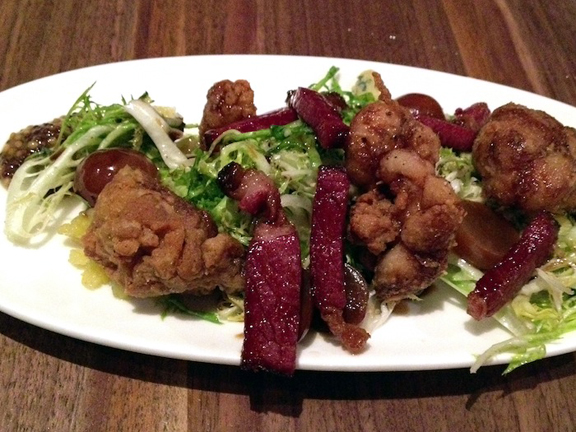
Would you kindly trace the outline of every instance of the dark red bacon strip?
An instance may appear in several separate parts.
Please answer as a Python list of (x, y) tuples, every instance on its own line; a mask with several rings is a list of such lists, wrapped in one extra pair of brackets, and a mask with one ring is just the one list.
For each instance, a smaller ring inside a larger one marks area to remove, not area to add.
[(364, 347), (369, 335), (361, 328), (354, 324), (346, 323), (344, 317), (347, 300), (345, 285), (344, 258), (344, 239), (348, 198), (350, 183), (344, 168), (323, 166), (319, 169), (316, 193), (313, 204), (311, 237), (310, 242), (310, 263), (313, 300), (323, 319), (328, 325), (331, 332), (341, 340), (344, 347), (354, 353), (360, 352)]
[(203, 137), (205, 146), (210, 146), (220, 135), (229, 130), (236, 130), (243, 133), (246, 132), (251, 132), (264, 129), (268, 129), (272, 126), (283, 126), (292, 122), (298, 119), (298, 117), (295, 110), (287, 107), (263, 114), (234, 122), (220, 128), (215, 129), (211, 129), (205, 132)]
[(301, 278), (300, 245), (295, 228), (290, 224), (277, 225), (260, 222), (256, 227), (247, 255), (245, 266), (246, 283), (245, 288), (245, 307), (244, 340), (241, 361), (241, 365), (244, 369), (269, 371), (291, 376), (295, 369), (300, 317), (300, 284)]
[(343, 146), (350, 129), (343, 121), (341, 117), (339, 108), (330, 102), (328, 98), (316, 91), (311, 89), (301, 87), (290, 93), (288, 99), (289, 106), (295, 110), (300, 118), (313, 129), (320, 144), (323, 148), (334, 148)]
[(549, 212), (543, 211), (538, 214), (524, 230), (519, 240), (506, 255), (501, 262), (486, 272), (482, 278), (478, 281), (474, 290), (468, 296), (468, 305), (467, 312), (474, 318), (478, 320), (491, 316), (516, 296), (518, 292), (529, 280), (537, 268), (544, 264), (552, 253), (558, 234), (558, 224)]
[(458, 108), (455, 112), (454, 117), (451, 121), (446, 119), (441, 107), (436, 100), (427, 95), (419, 94), (408, 94), (396, 99), (400, 104), (408, 108), (415, 118), (425, 125), (431, 128), (439, 137), (443, 146), (451, 148), (458, 151), (471, 151), (476, 136), (481, 127), (486, 123), (491, 113), (486, 103), (482, 102), (476, 103), (467, 108)]
[(343, 97), (343, 96), (338, 93), (333, 91), (328, 91), (330, 92), (322, 92), (321, 95), (325, 97), (331, 105), (333, 105), (338, 111), (340, 113), (348, 107), (346, 101)]
[(471, 129), (448, 121), (423, 115), (416, 117), (418, 121), (429, 127), (439, 136), (442, 146), (451, 148), (458, 151), (471, 151), (477, 133)]
[(282, 212), (279, 193), (276, 187), (270, 178), (260, 171), (254, 170), (246, 170), (240, 165), (233, 162), (221, 169), (218, 175), (218, 183), (220, 187), (224, 192), (228, 196), (239, 202), (239, 208), (243, 211), (256, 216), (269, 223), (276, 223), (277, 219), (284, 216)]
[(265, 174), (256, 170), (246, 170), (236, 163), (231, 163), (222, 169), (218, 176), (218, 182), (223, 191), (229, 196), (238, 201), (241, 208), (259, 218), (256, 225), (253, 238), (248, 249), (245, 267), (245, 310), (244, 341), (241, 360), (243, 369), (270, 371), (290, 376), (295, 370), (300, 321), (302, 269), (301, 264), (300, 245), (296, 230), (288, 220), (281, 208), (279, 191)]

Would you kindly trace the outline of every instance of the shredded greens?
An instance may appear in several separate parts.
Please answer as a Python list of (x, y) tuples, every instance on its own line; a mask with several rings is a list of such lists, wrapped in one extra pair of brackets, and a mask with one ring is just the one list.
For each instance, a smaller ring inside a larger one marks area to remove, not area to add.
[[(232, 130), (225, 133), (214, 143), (213, 147), (218, 147), (218, 152), (213, 148), (208, 152), (198, 149), (194, 152), (191, 166), (172, 170), (166, 169), (161, 171), (163, 182), (176, 193), (209, 213), (220, 228), (231, 235), (243, 244), (247, 246), (251, 238), (252, 217), (239, 210), (235, 201), (225, 196), (216, 183), (218, 172), (230, 162), (236, 162), (246, 168), (255, 168), (267, 174), (274, 182), (280, 191), (282, 204), (289, 218), (298, 230), (301, 243), (303, 263), (307, 267), (308, 258), (312, 201), (315, 192), (317, 172), (320, 165), (329, 163), (338, 164), (343, 162), (343, 153), (341, 149), (325, 150), (318, 145), (312, 129), (301, 121), (297, 120), (289, 124), (251, 132), (242, 133)], [(335, 92), (341, 95), (346, 101), (349, 108), (345, 117), (351, 118), (366, 104), (375, 100), (374, 96), (370, 93), (343, 91), (336, 78), (338, 68), (332, 67), (324, 78), (309, 87), (316, 90)]]
[(174, 314), (178, 313), (202, 319), (213, 323), (220, 324), (221, 322), (218, 318), (217, 314), (213, 312), (195, 311), (190, 308), (182, 301), (180, 297), (174, 294), (168, 294), (170, 295), (162, 296), (157, 298), (157, 303), (163, 308), (162, 317), (163, 318), (170, 314)]
[(79, 163), (91, 152), (123, 143), (132, 146), (139, 146), (141, 142), (136, 131), (140, 127), (136, 121), (124, 111), (121, 105), (101, 106), (93, 103), (88, 94), (90, 87), (79, 97), (63, 120), (59, 137), (54, 147), (29, 157), (16, 172), (10, 184), (8, 191), (5, 233), (13, 243), (26, 243), (38, 234), (42, 233), (53, 220), (62, 200), (71, 193), (75, 170)]
[(472, 157), (471, 153), (460, 153), (443, 146), (440, 150), (440, 157), (436, 169), (439, 175), (443, 177), (449, 182), (456, 193), (462, 199), (476, 201), (483, 201), (482, 190), (479, 178), (472, 163)]
[(172, 128), (156, 109), (146, 102), (142, 100), (133, 100), (125, 105), (124, 109), (136, 119), (153, 141), (163, 161), (169, 169), (174, 169), (188, 164), (188, 160), (186, 156), (177, 146), (172, 140), (169, 134), (172, 130)]

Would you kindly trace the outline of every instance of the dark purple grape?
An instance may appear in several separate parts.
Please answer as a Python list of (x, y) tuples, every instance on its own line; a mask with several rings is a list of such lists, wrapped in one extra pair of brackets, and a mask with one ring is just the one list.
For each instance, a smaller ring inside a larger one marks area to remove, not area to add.
[(90, 206), (94, 206), (98, 196), (102, 190), (112, 179), (117, 172), (124, 167), (128, 166), (139, 169), (148, 174), (153, 176), (157, 176), (157, 168), (145, 155), (135, 150), (115, 148), (96, 151), (83, 160), (77, 168), (74, 180), (74, 188), (75, 192), (86, 200)]
[(416, 93), (410, 93), (397, 98), (397, 102), (401, 105), (409, 109), (415, 117), (419, 117), (421, 115), (445, 120), (445, 116), (442, 108), (438, 102), (432, 97), (424, 94)]

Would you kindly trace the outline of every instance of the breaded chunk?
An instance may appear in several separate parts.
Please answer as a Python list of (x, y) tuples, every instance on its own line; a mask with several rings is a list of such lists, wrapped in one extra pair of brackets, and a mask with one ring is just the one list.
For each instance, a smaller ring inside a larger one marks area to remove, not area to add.
[(543, 210), (555, 211), (576, 209), (576, 134), (574, 129), (565, 127), (545, 112), (531, 109), (517, 104), (509, 103), (495, 110), (476, 138), (473, 149), (473, 158), (475, 165), (482, 177), (486, 196), (506, 206), (517, 206), (528, 212)]
[(124, 287), (127, 294), (136, 297), (147, 297), (186, 292), (198, 294), (206, 294), (219, 287), (229, 292), (236, 292), (243, 288), (242, 270), (244, 254), (244, 247), (229, 235), (218, 233), (217, 227), (206, 212), (197, 209), (159, 184), (157, 179), (136, 169), (125, 167), (117, 173), (115, 177), (101, 192), (95, 205), (93, 221), (83, 240), (86, 255), (103, 265), (112, 279)]
[(369, 190), (380, 180), (378, 176), (378, 169), (382, 158), (393, 150), (398, 149), (408, 149), (414, 151), (418, 157), (435, 165), (439, 158), (440, 140), (432, 130), (415, 119), (407, 109), (391, 98), (389, 91), (384, 86), (379, 75), (375, 73), (375, 79), (381, 92), (379, 101), (368, 105), (355, 116), (350, 126), (351, 131), (346, 148), (346, 158), (345, 165), (351, 181), (356, 185)]
[(199, 129), (201, 137), (208, 130), (222, 127), (234, 122), (254, 116), (256, 113), (256, 108), (254, 104), (254, 93), (250, 86), (249, 82), (245, 80), (238, 80), (233, 82), (229, 80), (223, 80), (214, 84), (209, 90), (207, 94), (207, 99)]
[(364, 246), (375, 257), (374, 276), (371, 284), (382, 301), (396, 301), (412, 297), (429, 286), (446, 269), (448, 252), (454, 243), (455, 233), (464, 216), (460, 201), (446, 180), (435, 175), (435, 165), (439, 158), (440, 140), (433, 131), (416, 120), (409, 111), (392, 99), (380, 76), (374, 73), (376, 85), (380, 91), (379, 100), (363, 108), (352, 121), (346, 149), (346, 167), (351, 181), (367, 191), (358, 198), (351, 210), (349, 234), (352, 240)]

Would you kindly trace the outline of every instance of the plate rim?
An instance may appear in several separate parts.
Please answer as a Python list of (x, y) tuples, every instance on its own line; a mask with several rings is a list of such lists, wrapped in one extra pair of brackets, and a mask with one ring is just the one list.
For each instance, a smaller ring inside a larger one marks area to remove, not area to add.
[[(494, 88), (526, 95), (530, 98), (545, 99), (556, 105), (576, 112), (576, 108), (568, 104), (525, 90), (475, 78), (443, 71), (434, 70), (405, 65), (363, 59), (279, 54), (233, 54), (219, 55), (207, 54), (203, 55), (159, 57), (126, 60), (87, 66), (42, 77), (4, 89), (0, 93), (0, 110), (5, 97), (13, 93), (26, 92), (29, 87), (41, 85), (56, 79), (62, 79), (114, 67), (120, 68), (165, 62), (192, 62), (228, 59), (235, 60), (241, 58), (245, 61), (278, 59), (303, 62), (310, 61), (327, 64), (332, 62), (336, 65), (344, 63), (363, 65), (371, 65), (402, 70), (409, 70), (416, 74), (423, 72), (447, 79), (456, 77), (467, 82), (490, 86)], [(170, 353), (147, 346), (138, 348), (134, 346), (128, 347), (120, 341), (111, 341), (97, 334), (88, 335), (53, 323), (49, 323), (25, 314), (20, 310), (7, 307), (0, 298), (0, 310), (17, 319), (49, 331), (88, 342), (139, 353), (184, 360), (227, 365), (238, 365), (240, 361), (240, 352), (220, 357), (217, 362), (211, 355), (199, 355), (193, 358), (181, 353)], [(474, 360), (474, 353), (470, 353), (470, 361), (463, 359), (443, 365), (435, 363), (425, 364), (408, 363), (404, 365), (387, 366), (377, 365), (365, 365), (358, 367), (344, 364), (325, 366), (320, 359), (307, 358), (301, 363), (302, 348), (298, 356), (298, 369), (305, 370), (354, 372), (401, 371), (453, 369), (469, 367)], [(546, 357), (558, 355), (576, 350), (576, 337), (572, 345), (553, 348)], [(510, 360), (510, 356), (500, 355), (487, 364), (504, 364)], [(4, 209), (0, 207), (3, 214)]]

